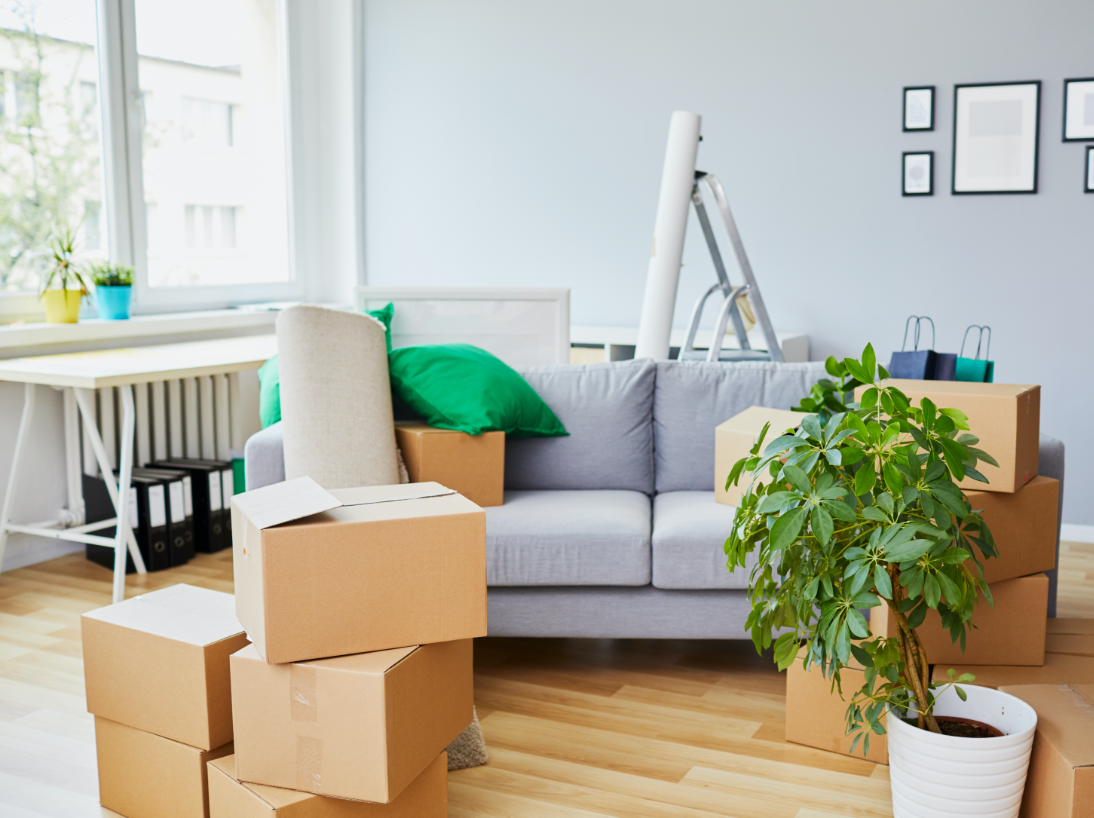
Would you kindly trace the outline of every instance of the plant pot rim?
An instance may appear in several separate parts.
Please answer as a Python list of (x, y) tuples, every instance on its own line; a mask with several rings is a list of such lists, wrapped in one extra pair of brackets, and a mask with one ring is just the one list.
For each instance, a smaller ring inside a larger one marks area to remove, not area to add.
[[(887, 712), (886, 729), (891, 732), (905, 733), (909, 738), (941, 742), (957, 748), (970, 749), (979, 748), (987, 750), (1009, 745), (1033, 733), (1036, 729), (1038, 721), (1036, 711), (1027, 703), (1015, 696), (986, 686), (971, 684), (960, 684), (961, 689), (974, 691), (978, 694), (983, 693), (990, 697), (998, 697), (1016, 703), (1018, 711), (1027, 710), (1031, 718), (1031, 723), (1023, 730), (996, 737), (967, 737), (940, 735), (905, 722), (891, 709)], [(956, 713), (944, 713), (939, 715), (974, 718)], [(978, 719), (990, 724), (990, 720)], [(991, 724), (997, 729), (1003, 729)]]

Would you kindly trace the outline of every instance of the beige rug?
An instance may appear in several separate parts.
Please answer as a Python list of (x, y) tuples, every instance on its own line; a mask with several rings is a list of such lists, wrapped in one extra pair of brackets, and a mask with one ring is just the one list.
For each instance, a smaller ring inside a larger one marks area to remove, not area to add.
[(472, 723), (447, 747), (449, 771), (481, 766), (487, 763), (489, 759), (479, 721), (475, 712)]

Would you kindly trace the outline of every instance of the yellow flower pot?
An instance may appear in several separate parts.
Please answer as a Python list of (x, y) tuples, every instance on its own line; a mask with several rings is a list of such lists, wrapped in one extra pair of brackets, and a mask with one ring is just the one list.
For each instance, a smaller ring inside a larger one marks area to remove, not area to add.
[(71, 289), (50, 289), (41, 294), (45, 309), (47, 322), (52, 323), (78, 323), (80, 306), (83, 294), (81, 290)]

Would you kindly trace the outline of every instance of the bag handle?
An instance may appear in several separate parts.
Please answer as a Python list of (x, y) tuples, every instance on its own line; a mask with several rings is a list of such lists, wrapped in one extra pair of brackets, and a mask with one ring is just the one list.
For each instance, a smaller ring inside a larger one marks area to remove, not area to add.
[(925, 320), (930, 323), (932, 331), (932, 341), (929, 349), (933, 349), (935, 344), (935, 329), (932, 318), (925, 316), (917, 316), (913, 315), (908, 317), (906, 323), (904, 337), (902, 343), (902, 352), (905, 351), (909, 325), (914, 318), (915, 322), (913, 337), (914, 351), (918, 351), (918, 346), (920, 338), (920, 321)]
[(979, 330), (977, 349), (976, 353), (975, 360), (980, 360), (980, 353), (985, 331), (987, 332), (987, 341), (984, 352), (985, 360), (990, 360), (991, 327), (986, 325), (970, 325), (966, 330), (961, 349), (960, 357), (964, 357), (964, 347), (969, 332), (973, 329)]

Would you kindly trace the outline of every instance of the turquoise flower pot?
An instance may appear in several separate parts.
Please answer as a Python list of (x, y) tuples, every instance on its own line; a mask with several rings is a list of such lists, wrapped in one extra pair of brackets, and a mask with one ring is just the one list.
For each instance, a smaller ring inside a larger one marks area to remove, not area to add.
[(108, 320), (122, 320), (129, 319), (132, 294), (132, 286), (98, 286), (96, 290), (98, 305), (99, 317)]

